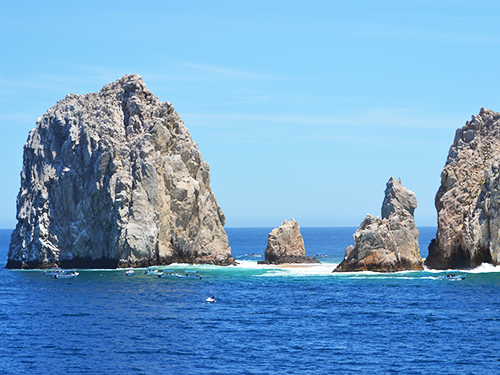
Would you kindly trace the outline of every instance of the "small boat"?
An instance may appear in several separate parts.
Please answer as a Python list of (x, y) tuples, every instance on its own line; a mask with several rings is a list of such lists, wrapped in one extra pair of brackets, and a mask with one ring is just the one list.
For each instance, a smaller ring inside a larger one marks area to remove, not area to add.
[(213, 303), (217, 302), (216, 301), (214, 296), (212, 296), (207, 298), (206, 297), (206, 302)]
[(80, 274), (74, 270), (69, 270), (71, 271), (63, 271), (60, 273), (54, 274), (54, 278), (61, 279), (66, 279), (76, 277)]
[(147, 267), (147, 268), (144, 272), (144, 274), (149, 275), (156, 275), (160, 272), (159, 271), (156, 267)]
[(125, 275), (128, 276), (132, 275), (134, 274), (134, 270), (127, 270), (126, 272), (125, 270)]
[(461, 274), (456, 271), (446, 271), (444, 275), (440, 276), (439, 279), (451, 281), (460, 281), (465, 279), (466, 277), (466, 275), (465, 274)]
[(326, 258), (327, 256), (327, 254), (325, 253), (316, 253), (314, 256), (314, 258)]
[(59, 274), (64, 272), (65, 271), (60, 268), (54, 268), (52, 269), (43, 271), (44, 275), (55, 276), (53, 275)]
[(194, 271), (188, 270), (190, 271), (185, 271), (184, 274), (178, 274), (176, 273), (174, 274), (176, 277), (183, 278), (200, 279), (201, 281), (202, 277), (198, 272), (199, 271)]
[(245, 257), (254, 258), (261, 258), (262, 256), (262, 254), (258, 253), (254, 253), (250, 254), (245, 254)]
[(168, 277), (172, 277), (176, 276), (176, 273), (174, 271), (170, 270), (163, 270), (165, 271), (160, 271), (157, 273), (157, 277), (159, 278)]

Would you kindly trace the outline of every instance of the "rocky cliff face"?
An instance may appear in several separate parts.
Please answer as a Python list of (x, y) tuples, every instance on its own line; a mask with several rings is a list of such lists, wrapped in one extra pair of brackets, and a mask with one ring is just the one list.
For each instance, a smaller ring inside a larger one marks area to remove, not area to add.
[(272, 230), (268, 237), (268, 243), (265, 252), (265, 260), (257, 263), (261, 264), (272, 264), (295, 263), (321, 263), (313, 258), (306, 256), (306, 253), (304, 243), (298, 223), (293, 219), (290, 221), (285, 220), (280, 227)]
[(141, 77), (137, 75), (128, 75), (102, 88), (99, 93), (90, 93), (82, 96), (69, 94), (39, 118), (35, 129), (31, 131), (24, 149), (24, 160), (17, 203), (17, 225), (11, 237), (7, 267), (49, 267), (55, 265), (78, 267), (115, 267), (144, 266), (174, 262), (189, 262), (219, 264), (234, 263), (224, 228), (225, 218), (210, 188), (209, 166), (204, 160), (179, 116), (170, 103), (163, 103), (147, 89)]
[(407, 270), (423, 270), (418, 241), (419, 232), (415, 225), (413, 214), (417, 204), (415, 194), (402, 186), (400, 179), (395, 180), (392, 176), (388, 182), (382, 207), (382, 217), (374, 218), (371, 214), (367, 216), (353, 236), (355, 246), (350, 246), (346, 249), (344, 259), (333, 272), (371, 271), (384, 272), (391, 272)]
[(438, 230), (436, 236), (429, 247), (429, 255), (424, 263), (428, 266), (437, 269), (460, 268), (473, 268), (484, 262), (500, 265), (500, 118), (500, 114), (482, 108), (478, 116), (473, 116), (462, 128), (457, 130), (453, 144), (450, 148), (446, 164), (441, 175), (441, 185), (436, 195), (435, 203), (438, 214)]

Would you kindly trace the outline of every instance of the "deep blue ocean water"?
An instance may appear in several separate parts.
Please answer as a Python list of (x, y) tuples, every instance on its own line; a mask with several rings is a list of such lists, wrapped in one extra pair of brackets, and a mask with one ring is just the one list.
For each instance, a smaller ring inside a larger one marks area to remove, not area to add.
[[(196, 269), (204, 275), (202, 280), (148, 277), (137, 270), (133, 276), (125, 276), (123, 270), (82, 270), (76, 279), (59, 280), (43, 275), (40, 270), (26, 271), (0, 269), (0, 373), (11, 374), (27, 373), (130, 374), (388, 374), (489, 374), (500, 373), (500, 271), (499, 267), (485, 266), (468, 272), (465, 281), (453, 282), (437, 279), (443, 273), (431, 270), (390, 274), (361, 273), (351, 274), (332, 274), (333, 267), (340, 262), (356, 228), (301, 228), (308, 255), (320, 252), (329, 254), (320, 267), (284, 267), (256, 266), (256, 259), (244, 255), (264, 252), (270, 228), (228, 228), (233, 255), (242, 263), (236, 267), (174, 265), (167, 268), (179, 271)], [(0, 230), (0, 266), (6, 263), (10, 230)], [(420, 228), (422, 255), (427, 256), (426, 248), (436, 228)], [(210, 304), (204, 300), (214, 294), (218, 302)]]

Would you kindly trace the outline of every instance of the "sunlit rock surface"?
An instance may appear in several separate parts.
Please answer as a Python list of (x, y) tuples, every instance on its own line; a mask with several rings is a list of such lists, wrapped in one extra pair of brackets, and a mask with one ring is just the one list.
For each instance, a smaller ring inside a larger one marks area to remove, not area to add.
[(36, 126), (30, 133), (25, 147), (20, 189), (17, 200), (17, 225), (11, 237), (7, 267), (16, 268), (50, 267), (55, 265), (77, 267), (133, 267), (180, 262), (208, 263), (221, 265), (234, 263), (224, 227), (225, 218), (210, 188), (209, 166), (203, 159), (188, 130), (170, 103), (163, 103), (147, 89), (141, 77), (137, 75), (126, 75), (115, 82), (104, 86), (100, 92), (81, 95), (69, 94), (38, 119)]
[(313, 258), (306, 256), (306, 253), (304, 243), (298, 223), (292, 218), (291, 222), (286, 220), (279, 227), (272, 230), (268, 237), (268, 243), (265, 252), (265, 260), (257, 262), (260, 264), (272, 264), (295, 263), (321, 263)]
[(473, 268), (484, 262), (500, 265), (500, 114), (482, 108), (478, 116), (474, 116), (461, 128), (457, 130), (453, 144), (450, 148), (446, 164), (441, 175), (441, 185), (436, 195), (435, 203), (438, 215), (438, 228), (436, 236), (429, 247), (429, 255), (425, 262), (427, 266), (438, 269), (461, 268)]
[(391, 272), (407, 270), (423, 270), (422, 259), (420, 255), (418, 240), (419, 232), (415, 225), (413, 214), (418, 202), (414, 193), (402, 186), (400, 179), (396, 180), (392, 176), (388, 182), (382, 207), (382, 218), (368, 215), (353, 236), (355, 245), (346, 248), (344, 260), (336, 267), (335, 272), (371, 271), (382, 272)]

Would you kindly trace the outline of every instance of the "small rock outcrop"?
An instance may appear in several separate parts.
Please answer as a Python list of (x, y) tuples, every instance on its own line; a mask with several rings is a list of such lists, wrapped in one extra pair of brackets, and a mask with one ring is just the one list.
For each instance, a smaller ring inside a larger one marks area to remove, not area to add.
[(81, 95), (69, 94), (37, 120), (36, 128), (30, 132), (24, 151), (21, 185), (17, 200), (17, 225), (12, 234), (8, 256), (7, 268), (82, 267), (136, 267), (179, 262), (207, 263), (221, 265), (234, 263), (224, 227), (225, 218), (210, 188), (209, 166), (203, 159), (182, 120), (169, 102), (163, 103), (148, 90), (139, 75), (126, 75), (115, 82), (104, 86), (100, 92)]
[(259, 261), (258, 264), (272, 264), (295, 263), (320, 263), (319, 261), (306, 255), (304, 243), (298, 223), (292, 218), (291, 222), (286, 220), (279, 227), (272, 230), (268, 237), (268, 243), (265, 252), (265, 261)]
[(382, 209), (382, 218), (368, 215), (353, 236), (355, 245), (346, 248), (344, 260), (336, 267), (335, 272), (371, 271), (382, 272), (393, 272), (407, 270), (423, 270), (418, 241), (419, 232), (415, 225), (413, 214), (418, 202), (414, 193), (402, 186), (400, 179), (396, 180), (392, 176), (387, 184)]
[(475, 268), (484, 262), (500, 266), (500, 114), (482, 108), (478, 116), (474, 116), (461, 128), (457, 130), (453, 144), (450, 148), (447, 160), (441, 175), (441, 184), (436, 196), (435, 201), (438, 217), (438, 228), (436, 236), (429, 246), (429, 254), (425, 262), (426, 266), (437, 269), (465, 268)]

